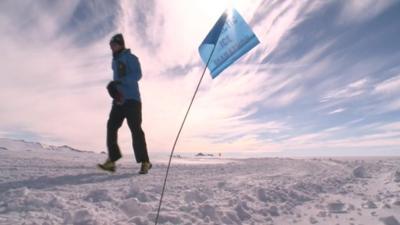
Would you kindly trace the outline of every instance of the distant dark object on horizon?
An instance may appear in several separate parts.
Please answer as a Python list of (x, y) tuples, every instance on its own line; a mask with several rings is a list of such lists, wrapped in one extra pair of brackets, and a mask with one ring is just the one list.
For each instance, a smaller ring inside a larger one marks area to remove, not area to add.
[(204, 157), (205, 156), (210, 157), (214, 157), (214, 155), (213, 154), (209, 154), (199, 153), (194, 156), (199, 157)]

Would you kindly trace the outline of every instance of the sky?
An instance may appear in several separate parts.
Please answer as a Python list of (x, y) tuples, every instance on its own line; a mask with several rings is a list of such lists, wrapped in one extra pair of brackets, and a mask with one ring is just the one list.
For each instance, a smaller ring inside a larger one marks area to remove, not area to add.
[[(96, 1), (90, 0), (53, 1), (49, 0), (2, 0), (0, 4), (0, 69), (0, 137), (26, 140), (57, 145), (69, 145), (76, 148), (97, 152), (106, 151), (105, 141), (106, 127), (111, 101), (105, 87), (112, 78), (111, 55), (108, 43), (112, 35), (119, 32), (124, 34), (126, 44), (139, 59), (144, 73), (140, 85), (143, 108), (143, 123), (150, 154), (167, 154), (170, 150), (204, 66), (198, 52), (199, 45), (226, 8), (235, 7), (252, 28), (261, 43), (215, 79), (207, 74), (201, 86), (176, 149), (177, 154), (202, 152), (234, 156), (251, 157), (280, 155), (299, 156), (400, 155), (400, 43), (397, 38), (400, 33), (400, 2), (396, 0), (313, 0), (235, 0), (170, 0), (166, 1), (146, 0)], [(120, 129), (119, 140), (123, 153), (132, 154), (130, 134), (126, 124)]]

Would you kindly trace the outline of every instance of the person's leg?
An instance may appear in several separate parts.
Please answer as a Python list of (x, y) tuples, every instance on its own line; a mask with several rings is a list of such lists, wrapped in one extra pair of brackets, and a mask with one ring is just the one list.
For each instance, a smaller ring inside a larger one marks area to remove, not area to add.
[(136, 160), (138, 163), (149, 162), (149, 158), (146, 144), (144, 131), (142, 129), (141, 125), (142, 121), (141, 102), (133, 100), (129, 100), (129, 101), (125, 103), (124, 108), (125, 106), (125, 115), (127, 119), (128, 125), (130, 129), (132, 135), (133, 147), (135, 155)]
[(108, 150), (109, 158), (113, 163), (122, 157), (117, 141), (118, 137), (118, 130), (121, 126), (123, 122), (124, 118), (124, 114), (122, 106), (113, 105), (111, 110), (107, 124), (107, 146)]

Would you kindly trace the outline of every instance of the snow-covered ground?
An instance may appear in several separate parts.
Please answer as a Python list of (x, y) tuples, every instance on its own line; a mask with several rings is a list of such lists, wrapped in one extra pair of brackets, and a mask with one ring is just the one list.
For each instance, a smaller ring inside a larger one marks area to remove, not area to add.
[[(400, 158), (389, 158), (308, 158), (298, 159), (284, 158), (236, 159), (181, 159), (174, 157), (159, 224), (278, 224), (311, 224), (398, 225), (400, 218)], [(100, 224), (154, 224), (154, 220), (166, 167), (165, 161), (154, 162), (154, 166), (148, 175), (137, 175), (138, 165), (133, 163), (132, 156), (126, 157), (120, 162), (117, 173), (111, 175), (97, 170), (95, 164), (104, 160), (106, 155), (76, 151), (66, 146), (58, 147), (4, 139), (0, 139), (0, 224)]]

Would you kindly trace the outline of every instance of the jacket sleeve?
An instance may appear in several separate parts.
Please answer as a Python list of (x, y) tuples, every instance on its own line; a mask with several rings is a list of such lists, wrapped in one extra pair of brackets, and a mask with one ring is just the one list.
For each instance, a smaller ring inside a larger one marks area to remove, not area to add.
[(141, 66), (139, 60), (136, 56), (132, 55), (131, 54), (128, 58), (128, 64), (130, 68), (129, 68), (136, 80), (137, 81), (139, 81), (142, 77), (142, 73)]

